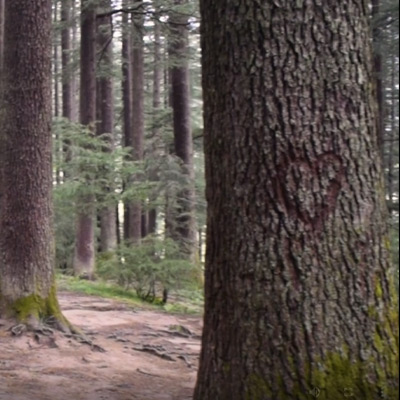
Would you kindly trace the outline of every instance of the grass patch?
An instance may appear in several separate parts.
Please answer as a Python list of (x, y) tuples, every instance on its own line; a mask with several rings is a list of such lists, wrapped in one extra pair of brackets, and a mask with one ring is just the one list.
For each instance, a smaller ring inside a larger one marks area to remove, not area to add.
[(65, 275), (57, 274), (57, 282), (58, 290), (78, 293), (121, 301), (140, 308), (176, 314), (185, 314), (198, 315), (202, 313), (203, 307), (202, 297), (200, 292), (195, 294), (191, 291), (180, 291), (178, 295), (172, 295), (170, 303), (163, 305), (159, 302), (149, 303), (142, 300), (138, 297), (135, 291), (125, 289), (115, 284), (100, 280), (92, 282)]

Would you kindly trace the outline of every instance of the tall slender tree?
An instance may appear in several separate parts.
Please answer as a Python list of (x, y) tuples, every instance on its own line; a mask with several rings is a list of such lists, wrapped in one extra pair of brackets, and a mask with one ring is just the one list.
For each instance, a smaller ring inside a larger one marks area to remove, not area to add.
[(398, 313), (389, 260), (383, 178), (377, 142), (376, 95), (371, 89), (373, 59), (369, 31), (369, 8), (364, 0), (339, 0), (325, 2), (232, 0), (228, 2), (201, 0), (205, 117), (205, 143), (207, 178), (208, 220), (205, 323), (200, 368), (194, 400), (266, 400), (301, 399), (317, 393), (320, 399), (336, 400), (347, 396), (371, 400), (381, 398), (394, 399), (398, 397)]
[[(140, 15), (133, 15), (132, 22), (132, 129), (131, 131), (132, 157), (134, 161), (139, 162), (143, 161), (144, 153), (144, 132), (145, 128), (144, 117), (144, 42), (143, 38), (144, 22), (144, 18)], [(136, 243), (140, 242), (142, 235), (142, 205), (140, 201), (136, 200), (129, 205), (129, 219), (128, 238), (131, 242)], [(135, 175), (134, 180), (139, 179)]]
[[(96, 114), (96, 5), (90, 0), (82, 0), (81, 13), (81, 69), (80, 102), (80, 119), (83, 126), (87, 127), (89, 131), (93, 133), (95, 128)], [(95, 232), (94, 227), (95, 211), (94, 196), (90, 194), (86, 194), (78, 201), (78, 211), (76, 239), (74, 262), (73, 266), (75, 275), (80, 276), (84, 276), (90, 279), (94, 278), (95, 262)]]
[[(53, 43), (53, 81), (54, 86), (53, 95), (54, 102), (53, 107), (53, 113), (55, 117), (60, 117), (60, 95), (59, 91), (60, 85), (59, 72), (60, 74), (59, 67), (59, 38), (58, 31), (54, 38)], [(53, 27), (57, 27), (59, 23), (59, 1), (57, 0), (53, 4)]]
[(52, 221), (52, 182), (51, 105), (51, 31), (52, 15), (51, 0), (31, 0), (29, 8), (23, 0), (6, 1), (4, 76), (4, 93), (2, 105), (2, 125), (5, 138), (5, 149), (2, 162), (4, 173), (4, 195), (1, 203), (0, 250), (0, 316), (21, 322), (32, 328), (39, 329), (42, 321), (52, 316), (61, 329), (68, 329), (69, 324), (61, 314), (56, 296), (54, 272), (54, 245)]
[(72, 49), (71, 40), (71, 24), (72, 26), (71, 16), (72, 0), (63, 0), (61, 3), (61, 19), (62, 27), (61, 36), (62, 58), (62, 116), (67, 119), (73, 121), (73, 95), (72, 74), (71, 53)]
[[(162, 106), (162, 85), (163, 75), (162, 52), (161, 33), (162, 35), (161, 24), (159, 21), (154, 21), (154, 55), (153, 78), (153, 100), (152, 104), (153, 108), (153, 129), (152, 133), (154, 145), (153, 154), (157, 159), (158, 153), (158, 148), (161, 134), (158, 120), (160, 111)], [(148, 234), (155, 234), (157, 230), (157, 208), (154, 204), (155, 199), (154, 198), (150, 198), (151, 207), (149, 212), (148, 229)], [(151, 178), (153, 181), (157, 179), (157, 171), (153, 167), (151, 173)]]
[(174, 148), (176, 156), (182, 161), (183, 171), (188, 179), (188, 184), (186, 189), (182, 191), (179, 195), (176, 219), (172, 228), (172, 237), (183, 244), (183, 249), (191, 258), (196, 252), (195, 194), (194, 185), (193, 138), (191, 117), (190, 102), (189, 46), (188, 35), (188, 15), (183, 12), (179, 7), (183, 5), (188, 4), (188, 0), (174, 0), (174, 5), (179, 8), (172, 11), (170, 17), (170, 23), (171, 31), (169, 49), (169, 55), (171, 66), (170, 72), (171, 86), (171, 103), (173, 111), (174, 141)]
[[(98, 48), (99, 60), (98, 64), (99, 68), (98, 89), (98, 133), (101, 135), (104, 142), (104, 151), (110, 153), (114, 151), (115, 144), (114, 135), (114, 95), (113, 72), (113, 47), (112, 16), (99, 18), (98, 27)], [(112, 252), (117, 248), (116, 205), (112, 203), (106, 205), (100, 211), (100, 248), (102, 252)], [(103, 0), (100, 4), (101, 10), (105, 12), (112, 10), (112, 4), (111, 0)], [(105, 195), (109, 194), (114, 188), (114, 182), (108, 182), (103, 189)]]
[[(132, 138), (132, 67), (131, 69), (132, 61), (131, 36), (131, 30), (129, 26), (130, 21), (128, 13), (123, 13), (122, 18), (122, 89), (123, 111), (123, 122), (124, 142), (124, 146), (129, 147), (133, 147)], [(126, 201), (124, 208), (124, 237), (126, 240), (129, 236), (129, 230), (130, 212), (129, 201)], [(127, 9), (129, 0), (124, 0), (123, 6)], [(128, 182), (124, 182), (124, 187), (127, 188)]]

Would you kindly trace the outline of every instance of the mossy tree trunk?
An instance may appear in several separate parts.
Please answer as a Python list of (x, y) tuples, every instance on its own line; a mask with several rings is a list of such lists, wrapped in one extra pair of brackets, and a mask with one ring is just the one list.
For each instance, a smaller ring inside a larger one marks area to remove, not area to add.
[(32, 327), (38, 327), (43, 320), (52, 316), (58, 323), (58, 327), (68, 329), (68, 323), (62, 315), (57, 302), (54, 273), (54, 234), (52, 224), (52, 155), (51, 132), (51, 0), (32, 0), (28, 8), (23, 0), (6, 1), (4, 76), (4, 88), (2, 124), (5, 141), (4, 157), (2, 161), (4, 170), (4, 194), (1, 205), (0, 248), (0, 316), (24, 323)]
[(194, 400), (270, 400), (307, 399), (320, 392), (319, 399), (335, 400), (347, 397), (371, 400), (398, 398), (398, 314), (391, 273), (383, 180), (377, 140), (377, 105), (372, 68), (373, 61), (368, 21), (370, 12), (364, 0), (347, 0), (320, 2), (284, 0), (274, 1), (232, 0), (228, 2), (201, 0), (205, 114), (205, 140), (208, 211), (205, 324), (200, 367)]

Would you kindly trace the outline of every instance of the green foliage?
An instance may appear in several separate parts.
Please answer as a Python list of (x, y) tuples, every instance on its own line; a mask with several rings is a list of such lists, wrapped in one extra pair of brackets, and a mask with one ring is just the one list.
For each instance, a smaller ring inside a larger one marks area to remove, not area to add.
[(99, 280), (92, 282), (69, 276), (59, 274), (57, 277), (57, 285), (59, 290), (67, 290), (71, 292), (82, 293), (87, 295), (118, 300), (136, 307), (156, 309), (170, 313), (187, 314), (201, 314), (203, 307), (203, 298), (200, 290), (195, 290), (185, 291), (170, 303), (165, 305), (155, 303), (151, 304), (140, 299), (134, 290), (128, 290), (116, 284)]
[(100, 276), (108, 280), (112, 280), (116, 282), (121, 286), (128, 290), (134, 288), (139, 298), (147, 301), (154, 302), (161, 299), (166, 302), (166, 291), (189, 284), (194, 274), (194, 267), (187, 261), (181, 259), (178, 245), (170, 239), (162, 239), (156, 236), (150, 236), (142, 240), (141, 245), (131, 245), (125, 244), (120, 246), (116, 254), (112, 256), (100, 257), (98, 261), (98, 272)]

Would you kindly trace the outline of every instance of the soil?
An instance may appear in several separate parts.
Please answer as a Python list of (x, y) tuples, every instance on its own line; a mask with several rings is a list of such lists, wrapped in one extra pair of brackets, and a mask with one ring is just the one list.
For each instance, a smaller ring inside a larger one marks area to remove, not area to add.
[(117, 301), (72, 293), (61, 292), (59, 298), (64, 314), (74, 326), (79, 327), (84, 333), (87, 343), (80, 343), (81, 338), (67, 337), (60, 333), (55, 333), (48, 336), (30, 333), (12, 338), (4, 321), (0, 321), (0, 400), (187, 400), (191, 399), (196, 379), (200, 349), (201, 317), (172, 315), (151, 311), (134, 309), (130, 306)]

